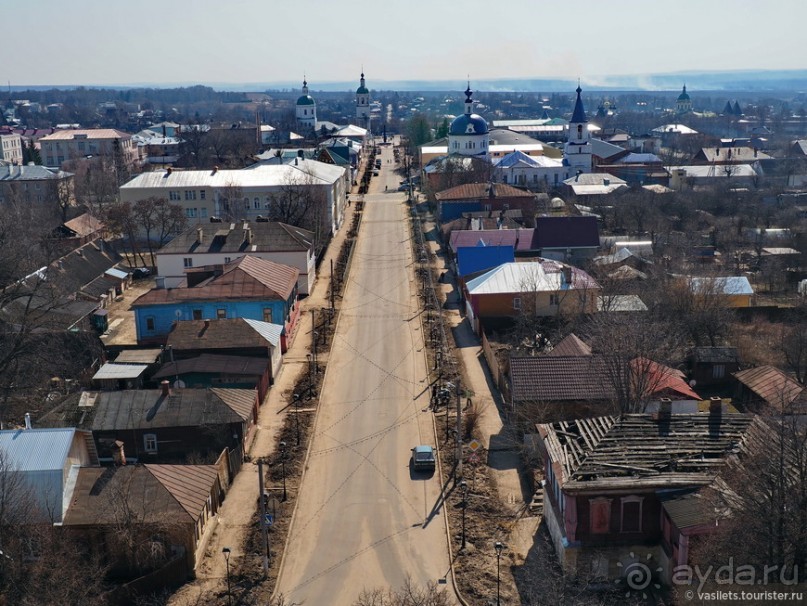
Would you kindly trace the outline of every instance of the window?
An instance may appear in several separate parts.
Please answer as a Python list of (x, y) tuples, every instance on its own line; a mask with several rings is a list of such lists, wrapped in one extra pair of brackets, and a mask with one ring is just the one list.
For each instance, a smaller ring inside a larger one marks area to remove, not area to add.
[(196, 191), (194, 190), (185, 190), (184, 194), (185, 198), (185, 200), (195, 200), (196, 198)]
[(183, 264), (184, 268), (192, 268), (193, 266), (193, 258), (183, 258)]
[(577, 136), (578, 140), (582, 139), (583, 124), (578, 124), (577, 129)]
[(633, 496), (622, 497), (621, 502), (621, 532), (640, 532), (642, 528), (642, 505), (643, 497)]
[(173, 201), (177, 201), (180, 200), (180, 195), (178, 191), (171, 190), (173, 191), (169, 191), (169, 200)]
[(195, 218), (197, 215), (197, 208), (187, 208), (185, 209), (186, 217), (189, 218)]
[(270, 308), (264, 308), (263, 311), (263, 321), (269, 323), (273, 322), (272, 321), (272, 309)]
[(506, 174), (502, 176), (502, 183), (506, 184), (507, 182), (508, 184), (508, 178)]
[(517, 310), (521, 310), (522, 308), (522, 302), (520, 297), (514, 297), (513, 300), (513, 309)]
[(154, 331), (155, 329), (155, 317), (153, 316), (150, 316), (146, 317), (146, 330), (149, 331)]
[(259, 198), (255, 197), (253, 201), (253, 209), (258, 210), (261, 208)]
[(202, 318), (202, 310), (200, 309), (193, 309), (192, 312), (192, 316), (193, 320), (201, 320)]
[(712, 377), (714, 379), (721, 379), (725, 377), (725, 365), (721, 364), (716, 364), (713, 366)]
[(222, 308), (218, 308), (217, 311), (217, 319), (226, 319), (227, 315), (226, 314), (226, 309)]
[(593, 534), (605, 534), (609, 532), (610, 526), (610, 520), (611, 500), (607, 498), (597, 498), (589, 500), (589, 520), (590, 532)]
[(552, 306), (558, 306), (559, 304), (559, 296), (556, 294), (550, 294), (549, 297), (549, 304)]
[(143, 438), (144, 442), (144, 450), (149, 453), (156, 453), (158, 449), (157, 442), (157, 438), (156, 434), (144, 434)]
[(224, 258), (224, 263), (227, 264), (231, 262), (231, 257), (227, 256), (225, 257)]
[(244, 208), (245, 210), (249, 210), (250, 208), (250, 203), (249, 198), (245, 197), (244, 200)]
[(206, 194), (205, 190), (200, 190), (199, 192), (199, 196), (200, 200), (205, 200), (206, 198)]
[(202, 218), (206, 218), (208, 215), (208, 210), (206, 207), (202, 207), (200, 210), (200, 215)]

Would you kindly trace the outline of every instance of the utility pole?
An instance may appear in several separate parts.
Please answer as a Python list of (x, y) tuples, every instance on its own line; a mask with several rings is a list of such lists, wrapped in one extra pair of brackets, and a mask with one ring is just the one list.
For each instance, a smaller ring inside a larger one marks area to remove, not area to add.
[(457, 451), (456, 455), (457, 465), (457, 472), (455, 476), (455, 480), (463, 477), (463, 462), (462, 458), (463, 454), (462, 443), (462, 417), (461, 412), (462, 408), (461, 399), (461, 380), (458, 376), (456, 385), (457, 407), (456, 429), (457, 441), (456, 445)]
[(334, 302), (334, 287), (333, 264), (333, 258), (330, 261), (330, 309), (329, 326), (334, 314), (335, 305)]
[(269, 544), (268, 529), (266, 523), (266, 502), (264, 488), (263, 462), (259, 457), (258, 462), (260, 501), (261, 525), (265, 550), (263, 557), (263, 566), (264, 578), (268, 578), (269, 566), (269, 552), (270, 554)]

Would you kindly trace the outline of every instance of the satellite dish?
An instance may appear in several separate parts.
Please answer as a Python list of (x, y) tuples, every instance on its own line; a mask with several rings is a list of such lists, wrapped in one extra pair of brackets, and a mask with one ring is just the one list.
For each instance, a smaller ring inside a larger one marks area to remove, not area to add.
[(182, 310), (178, 309), (175, 311), (175, 315), (178, 319), (182, 317)]
[(178, 379), (173, 383), (173, 387), (177, 389), (184, 389), (186, 386), (185, 382), (180, 379)]

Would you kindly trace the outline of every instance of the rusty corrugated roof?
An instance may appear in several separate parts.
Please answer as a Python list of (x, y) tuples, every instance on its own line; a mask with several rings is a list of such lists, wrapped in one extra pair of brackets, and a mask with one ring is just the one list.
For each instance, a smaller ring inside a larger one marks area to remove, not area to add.
[(174, 465), (146, 464), (145, 467), (195, 521), (199, 518), (218, 476), (218, 472), (214, 465)]
[(755, 394), (769, 404), (778, 408), (791, 404), (800, 395), (804, 388), (780, 370), (770, 365), (758, 366), (733, 373), (734, 377)]

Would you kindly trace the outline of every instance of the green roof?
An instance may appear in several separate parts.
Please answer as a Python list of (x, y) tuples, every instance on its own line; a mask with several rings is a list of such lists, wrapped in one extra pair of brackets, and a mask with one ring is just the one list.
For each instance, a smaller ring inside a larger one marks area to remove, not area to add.
[(302, 95), (297, 99), (296, 104), (296, 105), (300, 106), (301, 105), (314, 105), (315, 103), (313, 99), (310, 95)]

